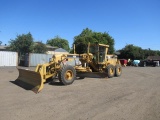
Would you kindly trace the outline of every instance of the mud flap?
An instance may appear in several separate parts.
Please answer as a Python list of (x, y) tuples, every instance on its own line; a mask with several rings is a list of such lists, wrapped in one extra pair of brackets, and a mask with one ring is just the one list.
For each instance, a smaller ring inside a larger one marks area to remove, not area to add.
[(43, 81), (42, 77), (39, 72), (30, 71), (30, 70), (21, 69), (17, 68), (19, 72), (19, 76), (16, 80), (16, 82), (15, 80), (16, 84), (23, 88), (27, 90), (31, 90), (36, 93), (40, 92), (43, 88)]

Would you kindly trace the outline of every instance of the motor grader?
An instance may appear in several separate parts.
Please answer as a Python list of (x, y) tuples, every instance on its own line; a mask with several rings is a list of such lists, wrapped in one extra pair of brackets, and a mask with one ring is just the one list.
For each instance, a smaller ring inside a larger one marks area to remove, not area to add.
[(18, 81), (27, 85), (31, 86), (31, 89), (36, 93), (40, 92), (43, 88), (44, 84), (48, 79), (52, 79), (53, 78), (58, 77), (59, 81), (64, 85), (68, 85), (73, 83), (75, 79), (80, 78), (78, 79), (83, 79), (86, 77), (106, 77), (111, 78), (115, 76), (120, 76), (122, 72), (122, 68), (119, 60), (118, 60), (116, 55), (109, 55), (107, 54), (109, 46), (110, 45), (98, 44), (92, 44), (88, 43), (86, 52), (82, 54), (63, 54), (53, 55), (53, 56), (48, 63), (42, 64), (38, 64), (36, 67), (35, 71), (32, 71), (18, 68), (19, 74), (19, 76), (16, 81)]

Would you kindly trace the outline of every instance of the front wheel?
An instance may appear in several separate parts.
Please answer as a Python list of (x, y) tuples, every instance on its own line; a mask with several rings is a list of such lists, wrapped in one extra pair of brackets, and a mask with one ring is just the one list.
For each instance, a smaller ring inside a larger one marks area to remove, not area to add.
[(68, 85), (73, 83), (76, 77), (76, 72), (74, 68), (73, 67), (69, 65), (65, 65), (61, 70), (58, 75), (59, 81), (64, 85)]

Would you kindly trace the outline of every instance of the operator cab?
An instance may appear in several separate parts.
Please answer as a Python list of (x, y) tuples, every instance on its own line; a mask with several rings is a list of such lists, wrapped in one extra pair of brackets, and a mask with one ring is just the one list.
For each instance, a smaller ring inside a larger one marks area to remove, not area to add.
[(89, 49), (89, 53), (92, 53), (93, 55), (93, 61), (99, 64), (100, 64), (106, 61), (106, 57), (108, 50), (109, 45), (97, 44), (90, 44)]

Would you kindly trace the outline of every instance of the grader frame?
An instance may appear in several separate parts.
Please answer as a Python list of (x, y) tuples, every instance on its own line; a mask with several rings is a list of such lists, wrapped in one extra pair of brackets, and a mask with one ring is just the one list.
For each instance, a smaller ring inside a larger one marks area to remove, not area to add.
[(87, 52), (79, 55), (80, 54), (73, 54), (53, 55), (53, 56), (48, 63), (42, 64), (38, 64), (35, 70), (35, 71), (26, 70), (18, 68), (19, 72), (19, 76), (16, 81), (20, 81), (27, 84), (28, 85), (32, 86), (32, 90), (36, 93), (40, 92), (43, 88), (44, 84), (47, 80), (48, 79), (58, 76), (59, 81), (64, 85), (68, 85), (73, 83), (77, 76), (81, 79), (85, 78), (86, 77), (108, 77), (110, 78), (114, 76), (120, 76), (122, 72), (120, 61), (118, 60), (116, 55), (109, 55), (107, 54), (109, 46), (108, 45), (100, 44), (92, 44), (88, 44)]

